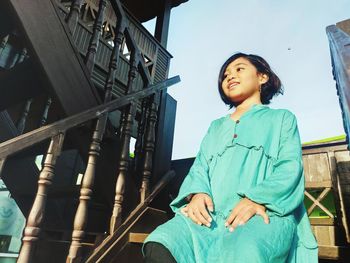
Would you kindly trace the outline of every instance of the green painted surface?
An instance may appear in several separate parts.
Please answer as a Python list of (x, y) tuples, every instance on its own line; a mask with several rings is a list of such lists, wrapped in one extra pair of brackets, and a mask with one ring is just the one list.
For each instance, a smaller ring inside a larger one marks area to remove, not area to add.
[[(324, 198), (320, 203), (324, 206), (336, 217), (335, 203), (334, 200), (333, 192), (331, 190)], [(322, 209), (317, 206), (316, 206), (313, 211), (309, 216), (311, 218), (329, 218), (329, 217)], [(307, 190), (316, 200), (318, 196), (319, 196), (323, 189), (315, 189), (311, 190)], [(312, 205), (312, 201), (307, 197), (305, 196), (304, 200), (304, 204), (307, 210)]]

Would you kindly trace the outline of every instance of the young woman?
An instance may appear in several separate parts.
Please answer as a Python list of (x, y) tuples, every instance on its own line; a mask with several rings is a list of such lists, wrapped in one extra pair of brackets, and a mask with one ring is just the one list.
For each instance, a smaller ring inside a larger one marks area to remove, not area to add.
[(231, 108), (235, 108), (234, 112), (212, 121), (201, 143), (199, 151), (191, 168), (180, 187), (179, 194), (169, 205), (176, 215), (167, 222), (159, 226), (148, 236), (143, 245), (142, 252), (146, 262), (177, 262), (181, 263), (230, 262), (236, 263), (257, 262), (261, 263), (268, 262), (296, 262), (301, 263), (318, 262), (318, 246), (311, 229), (309, 220), (303, 203), (305, 184), (300, 136), (295, 115), (289, 109), (274, 109), (267, 106), (274, 95), (283, 94), (281, 81), (262, 57), (250, 54), (236, 53), (226, 60), (219, 73), (218, 88), (222, 100)]

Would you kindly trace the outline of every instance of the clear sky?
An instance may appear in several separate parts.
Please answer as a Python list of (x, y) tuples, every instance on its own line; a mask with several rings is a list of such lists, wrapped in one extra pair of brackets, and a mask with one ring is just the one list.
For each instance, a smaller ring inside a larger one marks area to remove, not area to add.
[[(325, 138), (344, 134), (340, 108), (334, 80), (333, 80), (328, 40), (325, 27), (350, 18), (350, 0), (248, 0), (244, 1), (222, 0), (215, 1), (191, 0), (173, 9), (172, 8), (167, 50), (175, 57), (171, 60), (169, 77), (180, 75), (182, 82), (169, 88), (168, 93), (177, 100), (177, 109), (172, 160), (193, 157), (198, 153), (200, 143), (211, 121), (233, 111), (223, 104), (217, 90), (217, 80), (220, 67), (229, 56), (238, 51), (263, 56), (284, 84), (284, 94), (273, 98), (269, 107), (290, 109), (296, 116), (302, 142)], [(153, 33), (155, 20), (143, 24)]]

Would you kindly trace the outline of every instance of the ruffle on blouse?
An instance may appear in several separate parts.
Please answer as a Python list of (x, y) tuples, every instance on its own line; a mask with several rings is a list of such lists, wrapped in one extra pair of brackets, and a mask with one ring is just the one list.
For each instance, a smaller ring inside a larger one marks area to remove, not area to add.
[(222, 147), (216, 152), (214, 153), (209, 156), (208, 161), (209, 168), (212, 168), (216, 163), (216, 159), (224, 154), (228, 148), (239, 146), (246, 148), (249, 150), (261, 151), (266, 158), (272, 162), (272, 166), (277, 160), (278, 159), (267, 152), (263, 145), (258, 145), (260, 146), (254, 145), (246, 145), (240, 142), (237, 142), (237, 140), (231, 140)]

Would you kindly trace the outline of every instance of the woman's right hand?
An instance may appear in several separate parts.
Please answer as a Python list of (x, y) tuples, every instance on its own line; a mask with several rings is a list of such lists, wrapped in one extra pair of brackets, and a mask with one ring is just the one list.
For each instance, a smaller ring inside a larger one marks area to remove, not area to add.
[(182, 208), (181, 207), (181, 212), (186, 216), (190, 218), (197, 224), (201, 225), (203, 224), (209, 227), (210, 227), (210, 223), (212, 219), (210, 215), (207, 210), (207, 209), (212, 212), (214, 211), (213, 203), (211, 198), (208, 194), (204, 193), (197, 193), (192, 196), (191, 201), (187, 205)]

